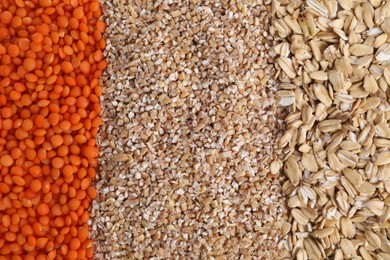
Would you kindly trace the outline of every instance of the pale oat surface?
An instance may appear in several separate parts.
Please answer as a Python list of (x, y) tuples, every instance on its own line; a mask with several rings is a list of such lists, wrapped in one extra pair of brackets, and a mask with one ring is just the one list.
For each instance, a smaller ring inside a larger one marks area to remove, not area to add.
[(277, 54), (277, 75), (279, 82), (278, 105), (287, 109), (289, 113), (285, 119), (287, 130), (279, 142), (285, 156), (282, 168), (286, 178), (283, 184), (283, 194), (287, 200), (289, 221), (282, 226), (282, 233), (286, 234), (285, 247), (293, 259), (390, 259), (389, 223), (390, 215), (389, 199), (390, 185), (390, 129), (389, 125), (390, 113), (389, 93), (390, 75), (390, 40), (388, 36), (390, 32), (390, 1), (315, 0), (297, 1), (274, 0), (273, 5), (273, 13), (278, 19), (274, 20), (275, 40), (275, 50)]

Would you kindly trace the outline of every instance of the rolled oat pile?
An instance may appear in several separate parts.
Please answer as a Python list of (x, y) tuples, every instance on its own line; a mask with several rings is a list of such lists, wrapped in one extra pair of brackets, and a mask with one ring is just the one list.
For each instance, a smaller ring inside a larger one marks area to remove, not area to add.
[(390, 101), (390, 65), (390, 1), (315, 0), (299, 1), (274, 0), (273, 4), (275, 39), (275, 50), (277, 54), (277, 75), (279, 82), (279, 105), (288, 109), (288, 114), (285, 119), (287, 130), (279, 142), (285, 156), (283, 171), (286, 177), (283, 187), (283, 193), (287, 198), (289, 220), (281, 229), (288, 236), (284, 244), (293, 259), (390, 259), (389, 223), (390, 215), (390, 202), (389, 198), (390, 186)]
[[(100, 133), (101, 160), (97, 186), (99, 196), (92, 209), (96, 259), (242, 259), (275, 257), (279, 254), (277, 246), (284, 209), (284, 204), (279, 183), (277, 153), (275, 142), (279, 135), (273, 84), (266, 75), (273, 75), (272, 62), (269, 33), (270, 1), (199, 1), (125, 1), (103, 1), (105, 15), (107, 47), (105, 55), (109, 64), (104, 76), (103, 123)], [(269, 165), (272, 161), (275, 169), (270, 173)]]

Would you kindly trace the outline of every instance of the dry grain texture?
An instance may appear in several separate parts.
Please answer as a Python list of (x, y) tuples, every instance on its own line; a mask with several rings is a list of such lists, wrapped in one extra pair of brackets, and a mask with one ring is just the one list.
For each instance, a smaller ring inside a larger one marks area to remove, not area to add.
[(283, 109), (287, 108), (288, 114), (285, 119), (287, 130), (279, 142), (285, 156), (282, 169), (286, 177), (282, 190), (287, 199), (289, 218), (282, 228), (287, 240), (281, 242), (292, 255), (288, 258), (305, 259), (390, 259), (389, 223), (390, 215), (390, 129), (389, 125), (390, 119), (390, 76), (389, 72), (390, 50), (389, 28), (390, 22), (390, 1), (316, 0), (299, 1), (275, 0), (273, 4), (273, 12), (276, 17), (273, 29), (275, 30), (275, 50), (278, 55), (276, 78), (280, 81), (278, 103)]
[(270, 2), (257, 1), (127, 1), (103, 1), (105, 11), (107, 46), (106, 55), (109, 65), (104, 76), (103, 125), (100, 138), (101, 156), (101, 169), (96, 188), (101, 192), (92, 210), (97, 259), (217, 259), (244, 259), (252, 257), (269, 259), (278, 253), (276, 246), (280, 232), (284, 201), (280, 196), (281, 189), (278, 179), (278, 160), (273, 164), (272, 175), (269, 168), (270, 163), (276, 160), (273, 141), (278, 137), (273, 84), (264, 76), (274, 73), (272, 67), (266, 64), (271, 61), (268, 30)]

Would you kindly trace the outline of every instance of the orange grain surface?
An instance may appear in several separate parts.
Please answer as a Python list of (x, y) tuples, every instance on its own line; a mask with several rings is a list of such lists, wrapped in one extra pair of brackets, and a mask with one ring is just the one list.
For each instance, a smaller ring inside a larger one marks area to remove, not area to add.
[(102, 36), (106, 25), (100, 20), (101, 8), (98, 0), (0, 0), (0, 259), (91, 259), (93, 255), (93, 241), (89, 238), (88, 209), (96, 194), (92, 181), (96, 174), (98, 150), (95, 139), (101, 119), (99, 115), (101, 111), (99, 100), (102, 90), (98, 80), (107, 64), (103, 59), (102, 51), (105, 47), (105, 42)]

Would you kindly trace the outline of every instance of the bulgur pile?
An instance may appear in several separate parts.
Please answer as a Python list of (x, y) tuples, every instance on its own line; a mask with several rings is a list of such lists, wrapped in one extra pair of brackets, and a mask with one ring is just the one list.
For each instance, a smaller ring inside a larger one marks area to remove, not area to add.
[(278, 159), (275, 141), (281, 134), (276, 116), (275, 88), (272, 80), (264, 75), (273, 75), (269, 30), (271, 1), (199, 1), (124, 1), (103, 1), (105, 20), (108, 26), (106, 32), (107, 46), (105, 55), (109, 64), (103, 79), (104, 90), (102, 103), (104, 111), (99, 143), (101, 151), (100, 170), (97, 183), (99, 198), (94, 202), (92, 212), (96, 259), (177, 259), (183, 257), (195, 259), (271, 258), (279, 254), (277, 246), (284, 212), (284, 203), (277, 169), (270, 173), (269, 164)]

